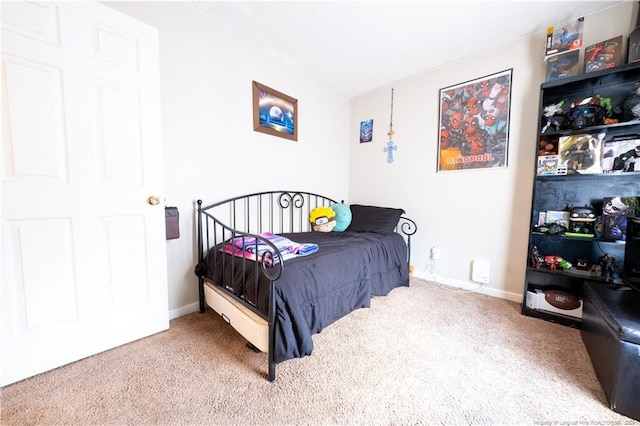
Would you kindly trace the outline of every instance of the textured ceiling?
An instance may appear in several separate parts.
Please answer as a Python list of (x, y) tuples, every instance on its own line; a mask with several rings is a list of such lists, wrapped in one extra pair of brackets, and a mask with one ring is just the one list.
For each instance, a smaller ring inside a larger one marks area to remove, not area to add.
[(488, 1), (425, 0), (417, 1), (223, 1), (186, 2), (223, 25), (247, 35), (273, 54), (349, 97), (356, 96), (408, 77), (508, 43), (524, 37), (616, 5), (623, 1)]

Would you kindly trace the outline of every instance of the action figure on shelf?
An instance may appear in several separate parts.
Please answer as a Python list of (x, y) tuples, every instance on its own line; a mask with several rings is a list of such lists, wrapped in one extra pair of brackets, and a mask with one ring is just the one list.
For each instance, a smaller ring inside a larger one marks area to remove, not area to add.
[(577, 257), (575, 263), (575, 265), (576, 269), (581, 270), (588, 270), (589, 268), (586, 258), (582, 257)]
[(617, 265), (615, 258), (608, 254), (605, 254), (599, 258), (599, 262), (601, 269), (601, 275), (603, 279), (608, 280), (613, 280), (614, 276), (615, 269)]
[(552, 125), (556, 131), (558, 131), (561, 123), (558, 120), (557, 115), (561, 115), (563, 113), (562, 106), (564, 103), (564, 101), (558, 102), (560, 103), (545, 106), (543, 113), (546, 123), (540, 132), (543, 133)]
[(544, 263), (544, 259), (539, 253), (537, 246), (533, 245), (535, 246), (531, 246), (530, 251), (530, 266), (536, 269), (540, 269), (540, 266)]
[(624, 172), (629, 172), (640, 171), (640, 144), (634, 148), (626, 152), (621, 154), (614, 159), (613, 170), (620, 170)]
[(635, 88), (631, 94), (625, 99), (622, 106), (623, 112), (623, 121), (627, 121), (640, 120), (640, 81), (635, 83)]
[(557, 257), (553, 255), (545, 255), (544, 258), (544, 262), (547, 267), (551, 270), (556, 270), (559, 264), (559, 262), (558, 257)]

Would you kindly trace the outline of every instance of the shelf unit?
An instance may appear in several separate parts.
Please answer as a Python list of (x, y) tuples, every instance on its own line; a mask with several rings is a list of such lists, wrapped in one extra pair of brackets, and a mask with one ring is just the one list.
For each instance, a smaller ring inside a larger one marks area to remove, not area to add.
[[(564, 235), (550, 235), (534, 231), (540, 212), (565, 210), (571, 207), (589, 206), (594, 208), (597, 216), (602, 214), (603, 197), (640, 197), (640, 173), (636, 172), (553, 175), (539, 175), (537, 162), (541, 139), (558, 139), (563, 136), (605, 133), (605, 141), (626, 136), (640, 136), (640, 121), (636, 120), (589, 127), (577, 130), (572, 129), (556, 130), (552, 128), (543, 133), (539, 133), (536, 143), (536, 163), (534, 167), (534, 178), (530, 224), (529, 248), (536, 246), (540, 254), (559, 256), (574, 264), (576, 258), (586, 259), (589, 264), (597, 264), (600, 257), (605, 253), (610, 254), (617, 264), (613, 280), (603, 280), (599, 275), (574, 269), (565, 271), (549, 269), (543, 265), (539, 268), (533, 267), (528, 254), (522, 309), (523, 314), (579, 328), (582, 321), (578, 317), (527, 307), (527, 294), (536, 290), (554, 289), (566, 291), (582, 298), (582, 286), (585, 281), (600, 281), (604, 284), (613, 285), (621, 284), (625, 260), (629, 256), (627, 244), (621, 241), (614, 242), (604, 241), (596, 237), (572, 237)], [(636, 83), (640, 81), (640, 63), (632, 63), (610, 69), (541, 84), (539, 110), (541, 119), (540, 132), (543, 126), (543, 107), (563, 101), (565, 113), (572, 101), (597, 95), (609, 98), (617, 116), (615, 108), (622, 105), (624, 101), (636, 89)]]

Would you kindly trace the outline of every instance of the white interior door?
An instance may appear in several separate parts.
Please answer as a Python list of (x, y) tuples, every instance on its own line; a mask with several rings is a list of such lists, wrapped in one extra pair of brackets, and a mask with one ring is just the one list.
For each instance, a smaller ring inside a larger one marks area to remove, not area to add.
[(150, 205), (147, 200), (151, 195), (163, 199), (160, 118), (158, 30), (95, 2), (2, 2), (2, 190), (2, 302), (1, 386), (169, 328), (166, 251), (163, 204)]

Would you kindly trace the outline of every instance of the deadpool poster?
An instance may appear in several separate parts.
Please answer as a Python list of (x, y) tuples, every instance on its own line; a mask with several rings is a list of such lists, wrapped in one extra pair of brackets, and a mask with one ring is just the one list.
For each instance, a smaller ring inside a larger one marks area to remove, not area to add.
[(507, 155), (511, 91), (512, 69), (501, 72), (440, 90), (439, 140), (437, 172), (446, 171), (475, 169), (498, 168), (507, 167)]

